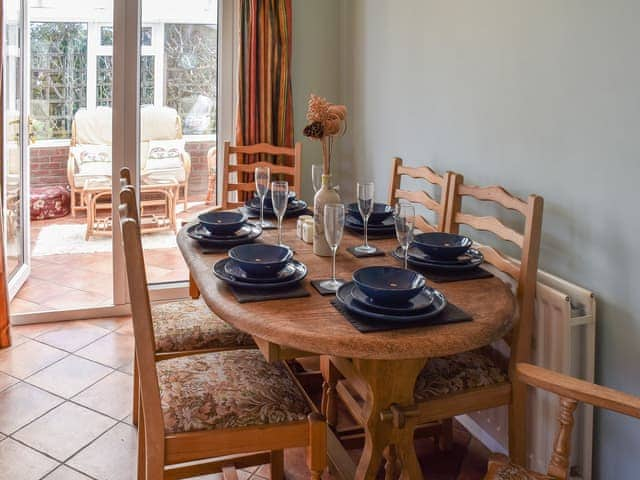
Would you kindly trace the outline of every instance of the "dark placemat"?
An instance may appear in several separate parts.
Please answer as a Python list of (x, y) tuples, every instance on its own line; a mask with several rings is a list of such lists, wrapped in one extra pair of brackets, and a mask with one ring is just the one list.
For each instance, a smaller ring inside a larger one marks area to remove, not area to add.
[(370, 253), (366, 253), (360, 252), (355, 249), (358, 247), (351, 247), (347, 248), (347, 251), (357, 258), (362, 258), (373, 257), (384, 256), (386, 255), (384, 251), (374, 246), (375, 250), (374, 252)]
[(249, 288), (236, 287), (230, 285), (229, 288), (239, 303), (259, 302), (266, 301), (306, 297), (312, 295), (300, 284), (293, 286), (270, 290), (257, 290)]
[[(251, 210), (244, 206), (238, 207), (238, 211), (242, 213), (246, 213), (249, 219), (259, 219), (259, 213), (255, 213)], [(285, 213), (285, 218), (296, 218), (302, 215), (313, 215), (313, 212), (307, 208), (307, 209), (297, 212), (293, 214), (289, 214)], [(275, 215), (265, 212), (264, 217), (267, 218), (275, 218)]]
[[(377, 233), (370, 230), (368, 232), (368, 239), (382, 239), (395, 238), (396, 234), (395, 235), (395, 230), (391, 230), (387, 232), (383, 233)], [(363, 238), (364, 234), (363, 232), (349, 227), (345, 225), (344, 229), (350, 232), (356, 236), (359, 236)]]
[(410, 328), (439, 325), (471, 321), (472, 317), (466, 312), (454, 305), (449, 303), (445, 309), (438, 315), (429, 319), (413, 322), (403, 322), (385, 321), (377, 319), (369, 319), (352, 313), (347, 311), (344, 306), (334, 299), (331, 303), (344, 317), (348, 321), (361, 333), (367, 333), (389, 331)]
[(436, 283), (444, 283), (461, 281), (490, 278), (494, 276), (494, 275), (483, 269), (478, 267), (471, 270), (463, 271), (440, 272), (421, 270), (421, 273), (428, 279)]
[[(335, 291), (325, 289), (319, 284), (329, 279), (319, 279), (317, 280), (313, 280), (310, 282), (315, 289), (319, 293), (324, 296), (335, 295)], [(339, 278), (338, 279), (338, 280), (344, 282), (344, 280)]]

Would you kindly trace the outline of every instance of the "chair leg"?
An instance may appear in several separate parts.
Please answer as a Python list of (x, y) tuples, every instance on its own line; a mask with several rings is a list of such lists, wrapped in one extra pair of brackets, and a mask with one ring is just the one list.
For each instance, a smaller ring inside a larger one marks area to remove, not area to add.
[(184, 211), (186, 212), (188, 208), (188, 182), (185, 182), (184, 187), (184, 197), (183, 201), (184, 207)]
[(512, 381), (512, 398), (509, 407), (509, 455), (512, 461), (517, 464), (522, 466), (526, 466), (526, 453), (527, 449), (526, 440), (526, 413), (527, 387), (523, 382)]
[(308, 416), (309, 424), (309, 444), (307, 452), (307, 459), (308, 467), (311, 473), (311, 480), (320, 480), (327, 464), (327, 437), (326, 424), (323, 417), (317, 413), (313, 413)]
[(326, 419), (329, 426), (334, 427), (337, 423), (337, 396), (336, 385), (339, 377), (339, 373), (328, 356), (321, 356), (320, 361), (321, 362), (320, 366), (323, 378), (323, 386), (321, 410)]
[(134, 426), (138, 426), (139, 420), (140, 397), (139, 384), (139, 378), (136, 355), (134, 350), (133, 369), (133, 389), (132, 412), (132, 422)]
[(271, 452), (270, 475), (271, 480), (284, 480), (284, 450), (276, 450)]
[(146, 459), (145, 436), (146, 432), (145, 431), (143, 414), (142, 411), (139, 419), (138, 438), (138, 444), (137, 467), (137, 480), (146, 480), (146, 471), (147, 457)]
[(189, 278), (189, 294), (192, 299), (198, 299), (200, 296), (200, 291), (193, 278), (190, 273)]
[(449, 418), (441, 421), (440, 424), (440, 433), (438, 437), (439, 442), (439, 449), (443, 452), (448, 452), (452, 450), (453, 444), (453, 419)]

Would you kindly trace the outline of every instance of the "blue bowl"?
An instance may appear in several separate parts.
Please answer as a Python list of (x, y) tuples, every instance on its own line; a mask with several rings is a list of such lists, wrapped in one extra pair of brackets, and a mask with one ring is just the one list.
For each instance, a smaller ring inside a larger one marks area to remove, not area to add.
[(293, 257), (293, 251), (289, 248), (276, 245), (262, 244), (245, 244), (233, 248), (229, 250), (228, 255), (239, 264), (240, 268), (250, 276), (255, 277), (274, 277), (282, 270)]
[(198, 219), (201, 225), (213, 234), (231, 234), (239, 230), (246, 222), (248, 218), (247, 214), (245, 213), (226, 211), (210, 211), (199, 214)]
[(419, 273), (413, 271), (395, 267), (377, 266), (373, 266), (360, 269), (353, 273), (353, 280), (357, 287), (361, 290), (375, 303), (382, 305), (397, 305), (406, 304), (410, 300), (421, 292), (425, 288), (426, 282), (424, 276)]
[[(381, 223), (393, 213), (393, 208), (389, 205), (382, 203), (374, 203), (373, 210), (369, 217), (369, 223), (373, 224), (377, 224)], [(354, 216), (362, 222), (364, 221), (359, 211), (357, 203), (350, 203), (347, 207), (348, 213)]]
[(421, 233), (414, 237), (413, 244), (429, 256), (435, 259), (453, 259), (466, 253), (468, 249), (472, 246), (473, 242), (470, 238), (456, 234), (437, 232)]

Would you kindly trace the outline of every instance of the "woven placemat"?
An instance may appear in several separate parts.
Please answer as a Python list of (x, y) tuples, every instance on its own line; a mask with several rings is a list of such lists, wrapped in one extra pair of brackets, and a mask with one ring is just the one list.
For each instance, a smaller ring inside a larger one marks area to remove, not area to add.
[(261, 302), (266, 301), (307, 297), (311, 295), (301, 284), (293, 286), (275, 289), (265, 290), (258, 290), (247, 287), (247, 288), (242, 287), (230, 286), (229, 287), (234, 296), (239, 303)]
[(348, 312), (343, 305), (334, 299), (331, 303), (344, 317), (348, 321), (361, 333), (368, 333), (388, 331), (411, 328), (439, 325), (471, 321), (472, 317), (466, 312), (454, 305), (449, 303), (445, 309), (438, 315), (429, 319), (412, 322), (407, 322), (387, 321), (368, 318)]

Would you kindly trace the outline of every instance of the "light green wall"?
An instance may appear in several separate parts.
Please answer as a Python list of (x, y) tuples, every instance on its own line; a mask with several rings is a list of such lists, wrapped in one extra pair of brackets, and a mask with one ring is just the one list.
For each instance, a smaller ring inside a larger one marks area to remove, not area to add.
[(293, 37), (292, 82), (294, 107), (295, 140), (303, 143), (303, 199), (313, 201), (313, 190), (311, 182), (311, 164), (322, 162), (320, 144), (303, 136), (302, 131), (306, 123), (307, 100), (311, 92), (325, 97), (330, 101), (336, 102), (339, 96), (340, 30), (338, 20), (340, 0), (293, 0)]
[[(640, 254), (637, 246), (640, 233), (639, 193), (640, 177), (640, 2), (631, 0), (350, 0), (342, 2), (341, 76), (340, 95), (350, 110), (350, 131), (342, 143), (342, 161), (349, 162), (340, 179), (343, 190), (349, 190), (357, 178), (374, 177), (382, 200), (388, 184), (389, 159), (398, 154), (410, 165), (428, 164), (441, 171), (452, 170), (462, 172), (470, 183), (503, 185), (517, 194), (539, 193), (546, 200), (541, 268), (596, 291), (598, 306), (598, 381), (606, 385), (640, 395)], [(640, 422), (611, 414), (603, 414), (598, 417), (595, 462), (596, 479), (632, 479), (640, 477)]]

